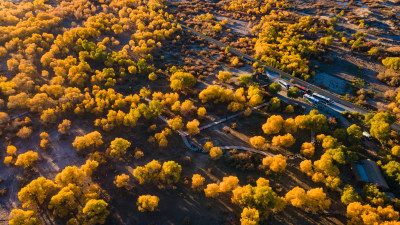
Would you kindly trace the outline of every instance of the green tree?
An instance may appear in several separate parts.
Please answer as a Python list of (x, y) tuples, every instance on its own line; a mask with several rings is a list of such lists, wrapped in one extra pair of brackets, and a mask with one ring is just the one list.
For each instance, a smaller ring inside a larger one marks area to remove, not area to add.
[(352, 143), (359, 143), (362, 137), (362, 132), (361, 127), (360, 127), (355, 124), (354, 124), (347, 128), (347, 133), (350, 139), (349, 142)]
[(258, 210), (260, 214), (260, 219), (266, 219), (272, 211), (278, 211), (284, 208), (285, 204), (283, 199), (278, 196), (268, 185), (258, 186), (255, 187), (250, 185), (247, 185), (242, 187), (238, 187), (233, 190), (232, 201), (233, 203), (238, 205), (244, 208), (253, 208)]
[(346, 130), (339, 128), (335, 130), (333, 134), (333, 136), (341, 142), (343, 142), (347, 140), (348, 139), (348, 135)]
[(281, 91), (281, 87), (282, 88), (280, 84), (273, 82), (275, 83), (271, 83), (268, 87), (268, 91), (270, 94), (274, 95)]
[(350, 185), (346, 185), (343, 190), (342, 194), (341, 195), (341, 202), (347, 205), (348, 205), (353, 202), (360, 202), (361, 200), (360, 196), (355, 192), (354, 188)]
[(308, 116), (311, 127), (311, 129), (315, 132), (321, 132), (327, 129), (328, 128), (327, 123), (327, 119), (325, 115), (319, 113), (318, 110), (311, 110)]
[(252, 75), (241, 75), (238, 77), (239, 85), (241, 86), (245, 86), (249, 85), (252, 81)]
[(331, 155), (332, 159), (336, 161), (337, 163), (342, 164), (351, 163), (357, 160), (358, 158), (358, 157), (355, 153), (355, 152), (350, 151), (348, 148), (343, 145), (341, 145), (335, 148), (331, 148), (326, 151), (327, 154)]
[(370, 135), (378, 139), (382, 144), (386, 143), (389, 140), (391, 131), (390, 123), (391, 124), (396, 121), (395, 120), (395, 116), (387, 112), (380, 112), (378, 113), (365, 115), (365, 119), (364, 119), (367, 124), (370, 125)]
[(270, 106), (271, 111), (274, 111), (279, 109), (281, 105), (281, 102), (279, 98), (275, 97), (274, 97), (270, 100), (271, 102), (271, 108)]
[(391, 201), (389, 197), (383, 192), (379, 191), (379, 190), (375, 185), (371, 184), (368, 184), (363, 187), (362, 192), (361, 194), (364, 201), (374, 206), (383, 206), (387, 204)]
[(377, 139), (382, 143), (386, 143), (389, 139), (390, 137), (391, 129), (390, 124), (382, 121), (373, 121), (371, 124), (370, 132), (371, 136), (375, 137)]
[(382, 166), (383, 173), (384, 173), (387, 178), (388, 176), (388, 180), (397, 187), (400, 187), (400, 163), (396, 161), (392, 160), (394, 161), (389, 161), (386, 165)]
[(290, 98), (297, 98), (301, 96), (301, 92), (300, 91), (297, 87), (292, 87), (294, 88), (290, 88), (287, 92), (287, 96)]

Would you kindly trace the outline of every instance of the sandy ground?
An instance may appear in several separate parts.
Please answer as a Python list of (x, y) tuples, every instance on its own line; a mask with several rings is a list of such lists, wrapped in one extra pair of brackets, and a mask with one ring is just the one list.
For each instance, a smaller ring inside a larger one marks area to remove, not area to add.
[[(23, 168), (13, 166), (11, 167), (5, 166), (2, 159), (0, 163), (0, 176), (3, 180), (3, 182), (0, 186), (1, 188), (6, 187), (8, 190), (8, 194), (4, 197), (0, 199), (0, 224), (7, 224), (8, 219), (8, 215), (11, 209), (18, 207), (19, 203), (17, 195), (20, 187), (24, 184), (29, 183), (29, 180), (34, 179), (40, 176), (43, 176), (49, 179), (54, 179), (55, 175), (67, 166), (72, 165), (81, 166), (85, 161), (84, 157), (79, 157), (76, 150), (72, 145), (75, 136), (79, 136), (93, 131), (87, 123), (87, 122), (77, 119), (72, 122), (70, 134), (69, 136), (61, 136), (56, 129), (47, 130), (50, 136), (50, 146), (48, 150), (43, 150), (39, 148), (40, 139), (39, 134), (43, 131), (35, 131), (29, 139), (25, 140), (18, 140), (12, 143), (17, 147), (17, 154), (23, 153), (29, 150), (32, 150), (39, 153), (39, 160), (35, 165), (34, 172), (24, 172)], [(4, 149), (2, 155), (6, 154)]]
[(221, 21), (225, 19), (228, 19), (229, 22), (228, 23), (226, 26), (234, 32), (244, 36), (250, 34), (250, 27), (249, 27), (247, 22), (242, 21), (234, 19), (233, 19), (223, 16), (216, 15), (217, 20)]
[(321, 86), (330, 91), (334, 92), (338, 94), (343, 95), (347, 93), (352, 90), (349, 87), (349, 82), (345, 80), (328, 74), (324, 72), (320, 73), (318, 73), (314, 76), (313, 83), (319, 86)]

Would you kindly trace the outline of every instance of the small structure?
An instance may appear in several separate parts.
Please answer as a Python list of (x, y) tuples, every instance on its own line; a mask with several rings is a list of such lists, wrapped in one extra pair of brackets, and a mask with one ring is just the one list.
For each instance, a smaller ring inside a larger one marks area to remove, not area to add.
[(360, 162), (352, 164), (351, 167), (357, 183), (360, 185), (364, 185), (368, 183), (374, 184), (376, 186), (380, 189), (383, 190), (387, 190), (390, 188), (389, 187), (381, 172), (381, 171), (377, 164), (373, 161), (369, 159), (364, 159), (366, 160), (361, 160)]
[(371, 135), (366, 131), (365, 131), (362, 133), (363, 137), (364, 137), (368, 139), (372, 138), (371, 137)]

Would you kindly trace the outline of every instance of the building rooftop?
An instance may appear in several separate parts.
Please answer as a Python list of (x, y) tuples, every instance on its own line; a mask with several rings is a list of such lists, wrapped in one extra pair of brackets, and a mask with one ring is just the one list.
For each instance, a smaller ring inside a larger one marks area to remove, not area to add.
[(369, 159), (365, 159), (351, 165), (353, 173), (355, 177), (357, 182), (367, 183), (371, 183), (384, 190), (388, 190), (390, 188), (389, 187), (385, 179), (382, 174), (380, 169), (377, 164), (373, 161)]

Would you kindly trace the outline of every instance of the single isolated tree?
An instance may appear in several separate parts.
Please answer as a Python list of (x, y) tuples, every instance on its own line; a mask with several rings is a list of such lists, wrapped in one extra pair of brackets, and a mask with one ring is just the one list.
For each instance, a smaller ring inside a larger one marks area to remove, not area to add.
[(140, 195), (137, 201), (138, 210), (141, 212), (144, 212), (148, 211), (152, 212), (153, 211), (158, 207), (159, 199), (157, 196), (147, 195), (142, 195), (141, 197)]

